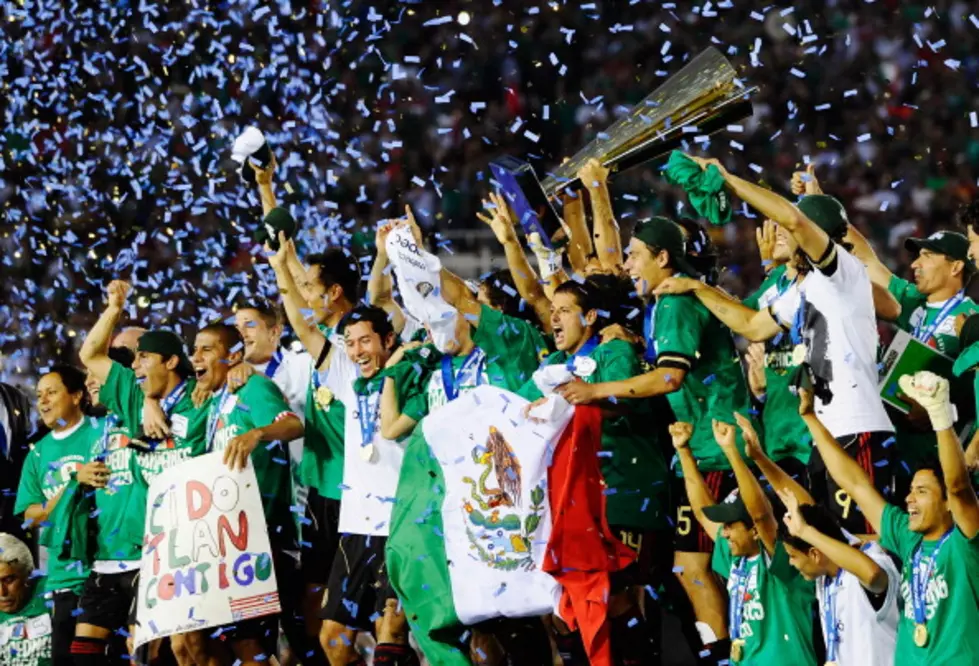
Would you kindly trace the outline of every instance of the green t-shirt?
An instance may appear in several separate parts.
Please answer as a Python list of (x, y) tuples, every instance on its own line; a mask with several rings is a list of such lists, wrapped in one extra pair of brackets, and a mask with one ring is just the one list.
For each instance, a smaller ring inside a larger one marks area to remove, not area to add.
[(548, 352), (548, 348), (544, 338), (536, 327), (526, 321), (509, 316), (482, 304), (478, 326), (473, 329), (472, 341), (486, 353), (487, 381), (492, 385), (516, 392), (532, 375)]
[[(690, 447), (702, 471), (728, 470), (731, 466), (713, 438), (712, 419), (733, 424), (735, 410), (753, 421), (746, 381), (730, 330), (714, 317), (694, 295), (662, 295), (656, 303), (646, 306), (655, 308), (653, 315), (653, 336), (658, 367), (685, 367), (687, 371), (680, 388), (667, 396), (677, 420), (693, 424)], [(743, 456), (743, 442), (738, 432), (738, 447)]]
[(912, 573), (914, 554), (920, 545), (922, 552), (922, 564), (927, 565), (938, 541), (924, 541), (922, 535), (910, 530), (908, 514), (894, 505), (887, 505), (882, 516), (880, 542), (882, 546), (898, 555), (903, 561), (899, 620), (895, 662), (896, 666), (973, 666), (979, 662), (979, 632), (974, 631), (979, 625), (979, 535), (968, 540), (956, 526), (939, 552), (937, 564), (933, 567), (926, 594), (926, 622), (929, 638), (925, 647), (916, 647), (913, 637), (915, 624), (911, 593)]
[[(933, 325), (947, 302), (938, 303), (927, 303), (927, 297), (918, 290), (914, 284), (906, 280), (892, 276), (888, 285), (888, 290), (895, 298), (901, 306), (901, 313), (895, 324), (901, 329), (912, 334), (918, 328), (924, 330)], [(925, 344), (954, 359), (959, 353), (959, 340), (955, 330), (955, 321), (958, 315), (963, 314), (969, 315), (979, 311), (979, 307), (970, 297), (965, 297), (958, 305), (950, 310)]]
[(58, 439), (52, 431), (39, 441), (29, 453), (22, 472), (16, 498), (15, 513), (24, 513), (30, 505), (46, 503), (64, 490), (45, 523), (41, 524), (42, 530), (40, 542), (48, 548), (48, 590), (53, 591), (65, 589), (80, 590), (89, 574), (89, 562), (62, 556), (65, 544), (54, 534), (63, 535), (71, 532), (67, 525), (71, 520), (73, 495), (82, 491), (73, 474), (87, 461), (93, 447), (101, 438), (101, 430), (94, 427), (89, 419), (83, 417), (81, 422), (66, 436)]
[(46, 585), (44, 577), (32, 580), (33, 590), (31, 598), (21, 610), (15, 613), (0, 612), (0, 666), (52, 666), (52, 622), (44, 596)]
[[(138, 472), (135, 476), (136, 485), (146, 489), (158, 474), (190, 458), (195, 450), (202, 447), (206, 429), (207, 410), (195, 407), (191, 397), (196, 385), (195, 379), (186, 379), (183, 394), (169, 414), (171, 436), (161, 443), (152, 451), (137, 451), (134, 457)], [(133, 371), (113, 361), (107, 381), (100, 390), (100, 402), (112, 413), (119, 417), (121, 425), (132, 433), (141, 433), (142, 411), (145, 398)]]
[[(312, 368), (306, 401), (305, 418), (304, 448), (298, 476), (304, 485), (315, 489), (321, 497), (340, 500), (343, 471), (345, 406), (326, 385), (327, 371), (319, 373), (317, 368)], [(334, 346), (334, 354), (345, 353), (342, 339), (335, 336), (332, 328), (320, 326), (321, 330)]]
[[(141, 559), (145, 511), (145, 494), (140, 492), (134, 481), (135, 459), (134, 450), (128, 446), (133, 434), (118, 418), (111, 415), (98, 421), (100, 433), (87, 460), (101, 459), (110, 468), (110, 477), (106, 487), (95, 491), (97, 530), (97, 549), (94, 558), (99, 561), (136, 561)], [(133, 502), (142, 502), (141, 506), (133, 506)], [(108, 426), (109, 431), (107, 439), (105, 430)]]
[[(769, 457), (777, 462), (790, 456), (808, 465), (812, 449), (811, 436), (807, 427), (798, 412), (798, 398), (790, 389), (790, 378), (797, 367), (792, 360), (795, 347), (789, 334), (783, 331), (765, 343), (765, 361), (766, 395), (760, 409), (766, 451)], [(784, 276), (787, 267), (783, 264), (771, 272), (755, 292), (744, 299), (743, 304), (755, 310), (764, 310), (782, 293), (792, 285)]]
[(771, 666), (778, 664), (797, 666), (809, 666), (817, 664), (812, 640), (813, 608), (815, 601), (815, 585), (807, 580), (791, 565), (783, 544), (777, 541), (772, 557), (765, 552), (753, 557), (732, 557), (729, 544), (719, 529), (716, 535), (712, 559), (712, 569), (727, 581), (729, 596), (733, 598), (739, 576), (733, 574), (740, 569), (747, 580), (742, 585), (744, 600), (741, 616), (740, 639), (744, 641), (742, 661), (736, 663), (752, 666)]
[[(213, 396), (205, 406), (209, 420), (216, 417), (217, 421), (212, 442), (207, 446), (207, 452), (221, 452), (233, 438), (252, 430), (270, 425), (280, 418), (292, 413), (284, 396), (273, 381), (262, 375), (249, 376), (248, 381), (237, 392)], [(289, 539), (295, 527), (290, 508), (291, 488), (287, 442), (278, 443), (260, 442), (250, 456), (256, 475), (263, 504), (269, 535), (275, 540), (274, 534)]]
[[(615, 411), (606, 414), (602, 422), (602, 451), (600, 455), (600, 465), (606, 489), (606, 515), (610, 525), (650, 530), (665, 527), (669, 510), (669, 470), (655, 429), (650, 426), (655, 417), (651, 401), (644, 399), (621, 399), (616, 401)], [(588, 356), (595, 361), (595, 369), (590, 375), (581, 377), (588, 383), (611, 382), (625, 380), (642, 373), (640, 357), (629, 343), (619, 340), (613, 340), (595, 347)], [(531, 401), (541, 398), (542, 394), (531, 377), (517, 393)], [(544, 361), (544, 366), (563, 364), (568, 361), (568, 353), (561, 351), (550, 354)]]

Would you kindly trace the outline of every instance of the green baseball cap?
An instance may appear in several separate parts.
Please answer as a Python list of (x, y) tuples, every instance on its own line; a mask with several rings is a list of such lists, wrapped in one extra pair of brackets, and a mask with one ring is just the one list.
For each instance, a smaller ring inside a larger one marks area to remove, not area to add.
[(660, 216), (654, 216), (639, 222), (633, 232), (633, 236), (650, 247), (669, 252), (672, 264), (677, 271), (698, 278), (699, 274), (686, 259), (686, 237), (682, 228), (670, 219)]
[(805, 195), (796, 206), (810, 220), (818, 226), (832, 238), (840, 238), (845, 233), (848, 226), (848, 219), (845, 209), (839, 200), (831, 196), (823, 194)]
[(942, 230), (932, 234), (926, 238), (909, 238), (905, 240), (904, 246), (908, 251), (918, 254), (924, 249), (934, 253), (941, 254), (953, 261), (963, 261), (968, 271), (975, 271), (976, 267), (968, 255), (969, 249), (969, 242), (966, 236), (958, 232)]
[(183, 343), (178, 335), (168, 330), (152, 330), (144, 333), (139, 339), (136, 352), (153, 353), (159, 354), (167, 359), (173, 356), (178, 357), (178, 365), (176, 371), (183, 377), (191, 376), (194, 372), (193, 367), (186, 354)]
[(979, 365), (979, 314), (975, 314), (968, 317), (965, 321), (959, 334), (959, 345), (960, 351), (953, 366), (953, 374), (957, 377)]
[(278, 235), (280, 231), (285, 232), (287, 239), (295, 237), (297, 229), (297, 223), (287, 210), (281, 207), (274, 207), (265, 217), (262, 225), (256, 232), (254, 236), (255, 242), (263, 245), (267, 243), (273, 251), (277, 251), (279, 247)]
[(738, 522), (743, 522), (750, 526), (754, 523), (743, 501), (739, 492), (734, 492), (726, 498), (724, 502), (703, 508), (704, 516), (715, 523), (730, 524)]

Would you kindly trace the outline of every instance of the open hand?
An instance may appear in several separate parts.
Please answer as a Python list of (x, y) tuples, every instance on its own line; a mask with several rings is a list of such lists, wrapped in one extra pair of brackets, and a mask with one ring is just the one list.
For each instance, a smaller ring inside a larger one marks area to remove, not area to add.
[(580, 380), (575, 380), (557, 387), (555, 391), (572, 405), (592, 403), (597, 399), (598, 395), (594, 385)]
[(489, 198), (481, 201), (486, 212), (477, 212), (476, 215), (479, 220), (491, 228), (498, 241), (503, 244), (516, 241), (516, 234), (514, 230), (514, 223), (506, 199), (498, 193), (490, 192)]
[(801, 513), (799, 501), (793, 493), (781, 488), (777, 492), (780, 499), (786, 508), (786, 513), (784, 514), (783, 521), (791, 535), (799, 538), (808, 526)]
[(170, 428), (166, 415), (157, 399), (150, 399), (148, 398), (144, 400), (142, 415), (143, 422), (142, 425), (144, 434), (154, 440), (165, 440), (170, 434)]
[(682, 294), (689, 293), (695, 290), (701, 283), (693, 278), (683, 277), (670, 277), (665, 279), (658, 285), (654, 291), (656, 296), (671, 294)]
[(752, 424), (750, 419), (739, 413), (735, 412), (734, 417), (741, 431), (743, 440), (745, 445), (745, 453), (749, 459), (756, 460), (764, 455), (764, 452), (757, 433)]
[(255, 370), (249, 363), (240, 363), (229, 369), (226, 380), (226, 384), (231, 392), (236, 392), (243, 387), (252, 375), (256, 374)]
[(756, 228), (755, 232), (761, 261), (766, 271), (773, 267), (772, 263), (774, 248), (776, 240), (776, 223), (772, 220), (766, 218), (761, 226)]
[(223, 461), (232, 471), (236, 471), (244, 470), (247, 466), (250, 455), (256, 449), (260, 442), (262, 433), (260, 429), (253, 429), (232, 439), (227, 445), (224, 450)]

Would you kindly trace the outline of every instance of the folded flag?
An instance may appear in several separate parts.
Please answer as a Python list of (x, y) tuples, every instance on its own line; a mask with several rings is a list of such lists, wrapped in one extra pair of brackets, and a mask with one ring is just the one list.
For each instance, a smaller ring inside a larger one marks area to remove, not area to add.
[(724, 177), (714, 165), (709, 165), (706, 169), (702, 169), (699, 164), (680, 151), (673, 151), (670, 156), (664, 174), (667, 181), (685, 190), (692, 208), (713, 225), (723, 225), (730, 221), (732, 214), (731, 200), (725, 189)]

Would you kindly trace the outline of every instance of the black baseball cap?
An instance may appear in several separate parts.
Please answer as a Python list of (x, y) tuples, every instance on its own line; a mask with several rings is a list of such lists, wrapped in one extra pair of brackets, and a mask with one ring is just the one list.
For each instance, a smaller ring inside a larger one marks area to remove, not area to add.
[(753, 525), (753, 521), (743, 501), (739, 492), (734, 492), (726, 498), (724, 502), (705, 507), (703, 510), (705, 516), (710, 520), (716, 523), (726, 524), (732, 524), (738, 522), (743, 522), (749, 526)]
[(194, 373), (193, 367), (186, 354), (183, 343), (178, 335), (170, 330), (148, 330), (139, 339), (136, 352), (153, 353), (159, 354), (166, 359), (174, 356), (178, 357), (179, 363), (175, 371), (183, 377), (188, 377)]
[(967, 236), (954, 231), (941, 230), (932, 234), (926, 238), (909, 238), (905, 240), (904, 246), (908, 251), (918, 254), (924, 249), (934, 253), (941, 254), (953, 261), (964, 261), (967, 271), (975, 271), (976, 267), (968, 255), (969, 249), (969, 242)]
[(832, 239), (841, 238), (846, 232), (849, 223), (845, 208), (839, 200), (834, 197), (823, 194), (805, 195), (796, 206), (810, 220), (818, 226)]
[(670, 219), (660, 216), (654, 216), (639, 222), (633, 232), (633, 236), (650, 247), (668, 251), (670, 255), (672, 265), (678, 271), (694, 277), (699, 277), (699, 274), (687, 260), (686, 255), (686, 237), (682, 228)]
[(254, 235), (255, 242), (263, 245), (267, 243), (273, 251), (278, 251), (279, 247), (278, 235), (280, 231), (285, 233), (287, 239), (293, 238), (296, 234), (298, 225), (295, 220), (285, 208), (275, 207), (264, 217), (263, 222)]

